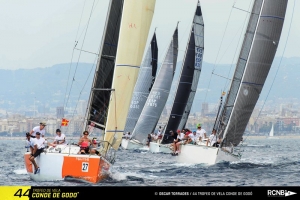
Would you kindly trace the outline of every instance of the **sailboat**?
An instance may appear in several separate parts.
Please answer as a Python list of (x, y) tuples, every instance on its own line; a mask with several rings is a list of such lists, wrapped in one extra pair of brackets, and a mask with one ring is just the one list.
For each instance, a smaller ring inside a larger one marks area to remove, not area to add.
[(158, 152), (171, 153), (171, 149), (170, 149), (168, 144), (172, 143), (174, 138), (169, 136), (171, 131), (181, 130), (186, 123), (194, 98), (198, 83), (202, 66), (202, 62), (204, 50), (204, 25), (203, 18), (199, 1), (198, 1), (195, 12), (192, 25), (191, 26), (188, 44), (186, 48), (185, 55), (181, 69), (175, 97), (172, 106), (170, 115), (165, 128), (163, 130), (163, 138), (161, 144), (154, 142), (150, 142), (150, 152)]
[(269, 134), (268, 140), (269, 139), (279, 139), (279, 138), (274, 136), (274, 127), (273, 123)]
[(105, 131), (104, 140), (110, 143), (115, 150), (117, 150), (121, 144), (126, 122), (134, 88), (137, 80), (147, 39), (154, 12), (155, 4), (156, 0), (143, 0), (139, 1), (131, 0), (126, 0), (123, 6), (128, 6), (128, 10), (123, 9), (123, 14), (121, 28), (118, 48), (113, 80), (112, 87), (115, 91), (111, 94)]
[[(132, 133), (139, 117), (145, 104), (154, 83), (157, 69), (157, 64), (158, 50), (156, 36), (155, 31), (154, 33), (149, 46), (142, 65), (141, 66), (139, 74), (134, 90), (130, 106), (124, 131), (126, 133)], [(135, 141), (133, 140), (129, 140), (129, 138), (123, 138), (121, 144), (122, 148), (126, 149), (139, 148), (140, 146), (138, 143), (137, 146)]]
[[(121, 113), (128, 110), (129, 104), (124, 104), (122, 109), (119, 108), (120, 103), (111, 100), (111, 90), (116, 93), (124, 88), (115, 83), (118, 77), (123, 75), (127, 77), (127, 74), (120, 74), (119, 63), (128, 64), (124, 66), (138, 66), (147, 38), (154, 10), (155, 0), (141, 0), (137, 2), (133, 0), (110, 0), (109, 7), (101, 45), (97, 67), (90, 95), (84, 130), (94, 131), (98, 129), (103, 129), (105, 130), (115, 124), (113, 119), (106, 116), (112, 112), (111, 107), (119, 109)], [(118, 141), (109, 140), (108, 136), (104, 134), (104, 141), (100, 141), (97, 149), (100, 153), (100, 156), (96, 155), (78, 154), (81, 148), (77, 145), (58, 145), (55, 147), (47, 148), (45, 153), (43, 153), (35, 159), (40, 168), (40, 173), (34, 174), (35, 169), (29, 160), (30, 152), (24, 154), (25, 165), (30, 178), (36, 181), (44, 181), (63, 180), (68, 177), (83, 180), (92, 183), (97, 183), (105, 179), (109, 176), (110, 169), (115, 161), (116, 146)], [(131, 90), (133, 83), (127, 84), (128, 90), (117, 97), (126, 99), (131, 98)], [(128, 53), (125, 53), (124, 46), (126, 46)], [(131, 63), (130, 60), (134, 60), (138, 63)], [(124, 120), (119, 120), (119, 122), (125, 124)], [(134, 82), (134, 76), (131, 80)]]
[(174, 32), (163, 62), (159, 70), (152, 88), (150, 93), (140, 115), (132, 134), (132, 139), (138, 147), (133, 148), (143, 148), (146, 143), (147, 135), (153, 132), (165, 105), (169, 94), (176, 67), (177, 58), (178, 52), (178, 23)]
[(244, 39), (238, 60), (229, 91), (227, 93), (226, 99), (219, 116), (216, 117), (217, 122), (214, 127), (217, 132), (217, 137), (222, 139), (218, 147), (211, 146), (209, 142), (205, 145), (195, 145), (189, 144), (185, 145), (181, 145), (181, 151), (176, 160), (181, 163), (201, 163), (211, 165), (220, 162), (226, 161), (228, 162), (240, 160), (241, 155), (235, 148), (241, 141), (247, 125), (263, 87), (274, 58), (280, 38), (285, 17), (287, 4), (287, 0), (254, 0), (253, 5)]

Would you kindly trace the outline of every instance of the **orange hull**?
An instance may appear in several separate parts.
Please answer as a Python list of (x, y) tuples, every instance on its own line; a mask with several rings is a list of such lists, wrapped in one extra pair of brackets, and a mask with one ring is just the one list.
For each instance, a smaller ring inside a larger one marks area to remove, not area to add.
[(24, 160), (26, 169), (31, 178), (36, 181), (43, 181), (62, 180), (68, 176), (79, 179), (87, 181), (91, 183), (97, 183), (107, 178), (109, 174), (109, 171), (111, 164), (101, 156), (96, 156), (76, 154), (50, 153), (43, 153), (35, 159), (37, 163), (41, 170), (39, 174), (34, 174), (34, 167), (29, 158), (31, 153), (24, 153)]

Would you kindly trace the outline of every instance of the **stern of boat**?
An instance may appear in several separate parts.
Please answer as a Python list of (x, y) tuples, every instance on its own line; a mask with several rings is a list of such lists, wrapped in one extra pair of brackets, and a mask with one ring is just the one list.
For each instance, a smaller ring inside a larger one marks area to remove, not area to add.
[[(60, 147), (49, 149), (45, 152), (41, 153), (35, 160), (37, 164), (40, 168), (40, 173), (36, 174), (32, 173), (35, 171), (33, 164), (29, 160), (30, 154), (29, 152), (24, 154), (24, 160), (26, 169), (30, 177), (35, 181), (52, 181), (63, 180), (67, 177), (84, 180), (91, 183), (97, 183), (105, 179), (109, 176), (109, 171), (112, 163), (108, 159), (114, 160), (114, 154), (112, 153), (103, 155), (103, 156), (84, 154), (76, 154), (80, 151), (78, 146), (70, 146), (71, 149), (64, 149), (64, 150)], [(68, 153), (73, 151), (73, 154)]]
[(31, 155), (31, 153), (30, 152), (26, 152), (24, 155), (24, 160), (25, 166), (27, 173), (33, 173), (33, 166), (30, 160), (29, 159)]
[(185, 145), (181, 145), (181, 153), (179, 153), (177, 160), (179, 163), (196, 164), (202, 164), (211, 165), (215, 164), (219, 162), (225, 161), (229, 162), (236, 161), (240, 160), (240, 156), (236, 155), (229, 151), (225, 149), (203, 145), (199, 145), (187, 144)]
[(202, 145), (184, 144), (186, 145), (181, 144), (180, 148), (180, 152), (177, 158), (177, 161), (180, 163), (195, 164), (203, 164), (212, 165), (216, 163), (217, 158), (219, 149), (215, 147), (211, 147)]
[(170, 149), (170, 145), (167, 145), (154, 142), (150, 142), (150, 146), (149, 148), (150, 152), (155, 153), (160, 153), (158, 152), (165, 153), (170, 153), (174, 152)]

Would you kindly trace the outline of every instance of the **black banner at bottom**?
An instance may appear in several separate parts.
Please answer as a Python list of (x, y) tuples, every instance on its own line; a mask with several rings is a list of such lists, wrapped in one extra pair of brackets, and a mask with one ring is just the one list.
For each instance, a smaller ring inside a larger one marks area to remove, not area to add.
[[(102, 186), (84, 187), (85, 186), (77, 187), (66, 187), (62, 186), (54, 187), (44, 187), (32, 186), (22, 189), (22, 186), (14, 186), (14, 188), (6, 191), (12, 190), (11, 194), (6, 193), (5, 197), (9, 200), (12, 199), (27, 199), (31, 200), (48, 199), (74, 199), (78, 200), (82, 199), (102, 197), (107, 196), (111, 198), (116, 197), (135, 199), (154, 197), (156, 199), (198, 199), (203, 198), (207, 199), (212, 198), (247, 198), (252, 199), (256, 197), (287, 197), (290, 199), (300, 199), (300, 187), (283, 187), (279, 186), (273, 187), (220, 187), (186, 187), (182, 186), (164, 187), (145, 186), (137, 187)], [(1, 189), (0, 198), (1, 198), (3, 190), (2, 192)]]

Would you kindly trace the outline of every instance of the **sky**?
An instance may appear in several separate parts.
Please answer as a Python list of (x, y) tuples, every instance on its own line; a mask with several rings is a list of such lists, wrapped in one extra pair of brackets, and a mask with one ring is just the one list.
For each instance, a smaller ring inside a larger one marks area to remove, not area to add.
[[(96, 57), (94, 53), (98, 53), (109, 0), (22, 0), (0, 0), (0, 69), (26, 69), (50, 67), (56, 64), (75, 62), (95, 63)], [(253, 0), (200, 0), (205, 27), (204, 61), (215, 64), (230, 64), (236, 62), (236, 51), (239, 47), (241, 40), (249, 14), (250, 6)], [(166, 52), (167, 47), (178, 22), (179, 22), (179, 50), (178, 61), (182, 59), (186, 46), (188, 35), (198, 0), (156, 0), (155, 10), (147, 41), (147, 48), (154, 31), (156, 29), (159, 52), (159, 62), (161, 62)], [(276, 56), (282, 57), (300, 57), (300, 11), (300, 3), (295, 0), (289, 0), (284, 26)], [(93, 53), (80, 52), (77, 50), (73, 50), (75, 41), (79, 41), (77, 47)]]

